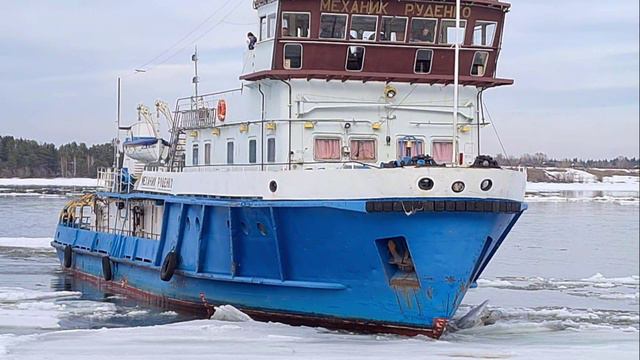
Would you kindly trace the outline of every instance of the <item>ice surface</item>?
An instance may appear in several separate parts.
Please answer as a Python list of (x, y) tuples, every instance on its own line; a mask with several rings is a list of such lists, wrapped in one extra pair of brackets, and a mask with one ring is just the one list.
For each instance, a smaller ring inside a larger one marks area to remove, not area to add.
[(213, 320), (240, 322), (252, 321), (251, 317), (234, 307), (230, 305), (224, 305), (220, 306), (216, 306), (214, 314), (212, 317)]
[(198, 320), (174, 324), (148, 327), (63, 331), (17, 337), (0, 337), (0, 351), (4, 347), (5, 359), (120, 359), (304, 359), (365, 359), (369, 360), (408, 359), (450, 359), (454, 358), (497, 359), (637, 359), (638, 347), (638, 332), (596, 327), (566, 331), (550, 325), (528, 322), (475, 328), (447, 335), (440, 342), (423, 337), (408, 338), (388, 335), (359, 335), (328, 331), (320, 328), (294, 327), (276, 323), (264, 323), (251, 321), (230, 323), (216, 320)]
[(17, 237), (13, 238), (0, 238), (0, 247), (20, 248), (43, 249), (49, 249), (54, 250), (51, 246), (52, 238), (34, 238)]

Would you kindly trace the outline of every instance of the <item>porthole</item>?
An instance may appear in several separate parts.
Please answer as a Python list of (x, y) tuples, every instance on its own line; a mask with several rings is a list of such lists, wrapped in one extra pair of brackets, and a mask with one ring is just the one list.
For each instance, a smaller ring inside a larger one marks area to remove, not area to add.
[(461, 181), (457, 181), (453, 183), (451, 188), (455, 193), (459, 193), (465, 190), (465, 184)]
[(261, 223), (257, 223), (257, 228), (261, 235), (266, 236), (267, 234), (267, 230), (265, 225)]
[(492, 188), (493, 184), (492, 180), (488, 179), (486, 179), (482, 181), (480, 185), (482, 191), (488, 191)]
[(428, 178), (423, 178), (419, 180), (418, 185), (421, 190), (428, 191), (434, 188), (434, 182), (432, 179)]
[(269, 188), (272, 193), (275, 193), (277, 190), (278, 186), (276, 181), (271, 181), (269, 184)]

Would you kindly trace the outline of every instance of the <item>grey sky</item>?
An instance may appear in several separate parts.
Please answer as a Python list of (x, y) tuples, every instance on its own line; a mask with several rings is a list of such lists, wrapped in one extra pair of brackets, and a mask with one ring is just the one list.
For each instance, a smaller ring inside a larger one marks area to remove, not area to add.
[[(203, 92), (235, 86), (240, 70), (246, 32), (255, 28), (251, 0), (234, 1), (212, 0), (152, 1), (136, 0), (88, 1), (0, 0), (0, 5), (4, 18), (0, 25), (0, 134), (31, 138), (58, 144), (71, 141), (105, 142), (114, 136), (116, 77), (123, 76), (123, 116), (126, 122), (134, 121), (136, 104), (142, 102), (151, 107), (157, 98), (173, 104), (177, 97), (190, 95), (192, 70), (190, 58), (195, 43), (201, 54), (200, 72)], [(540, 151), (556, 157), (613, 157), (618, 155), (639, 156), (639, 25), (637, 0), (515, 0), (506, 27), (498, 73), (500, 77), (514, 78), (517, 85), (489, 90), (484, 99), (509, 155)], [(501, 152), (493, 130), (484, 131), (485, 153)], [(145, 67), (149, 72), (135, 75), (132, 70), (159, 56)], [(200, 23), (195, 32), (168, 52), (162, 54)]]

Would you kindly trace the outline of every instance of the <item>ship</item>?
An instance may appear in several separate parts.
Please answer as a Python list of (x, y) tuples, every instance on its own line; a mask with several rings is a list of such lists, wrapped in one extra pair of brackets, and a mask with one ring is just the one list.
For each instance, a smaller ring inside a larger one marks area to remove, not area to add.
[(523, 169), (503, 167), (480, 150), (481, 131), (489, 126), (483, 105), (484, 91), (514, 83), (496, 75), (505, 18), (511, 5), (497, 0), (341, 0), (254, 0), (255, 30), (249, 34), (237, 88), (212, 92), (198, 93), (199, 77), (194, 77), (195, 94), (177, 100), (174, 110), (156, 103), (170, 126), (166, 141), (153, 130), (148, 139), (131, 137), (129, 146), (163, 144), (167, 153), (157, 148), (134, 158), (118, 154), (113, 167), (98, 170), (98, 191), (70, 201), (62, 211), (52, 244), (64, 270), (103, 286), (145, 298), (158, 304), (197, 311), (210, 316), (218, 305), (229, 304), (258, 320), (370, 333), (442, 336), (468, 290), (473, 287), (527, 207), (524, 198), (526, 175)]

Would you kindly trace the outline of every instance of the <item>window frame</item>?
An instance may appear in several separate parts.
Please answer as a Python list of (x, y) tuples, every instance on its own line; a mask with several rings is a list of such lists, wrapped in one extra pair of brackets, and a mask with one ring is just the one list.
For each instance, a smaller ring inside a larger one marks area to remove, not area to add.
[[(443, 34), (442, 32), (444, 28), (443, 23), (448, 22), (453, 22), (454, 26), (452, 27), (455, 28), (456, 19), (441, 19), (440, 23), (441, 25), (438, 34), (437, 44), (442, 45), (455, 45), (455, 43), (443, 42), (442, 41)], [(470, 23), (465, 19), (461, 19), (460, 22), (465, 25), (460, 28), (463, 29), (463, 36), (461, 40), (460, 45), (465, 45), (466, 43), (467, 31), (467, 27)], [(448, 33), (447, 36), (448, 38)]]
[[(267, 149), (266, 148), (267, 152), (266, 161), (268, 163), (276, 163), (276, 138), (272, 136), (271, 137), (267, 137), (266, 145)], [(274, 144), (273, 145), (273, 153), (271, 153), (270, 143)]]
[(200, 153), (199, 144), (194, 142), (191, 147), (191, 165), (194, 166), (199, 166), (199, 157)]
[(399, 41), (385, 40), (379, 39), (376, 41), (383, 43), (407, 43), (409, 32), (408, 34), (410, 20), (408, 16), (394, 16), (386, 15), (381, 17), (380, 24), (380, 29), (377, 34), (381, 34), (384, 33), (384, 29), (383, 25), (384, 21), (385, 18), (396, 19), (405, 19), (405, 27), (404, 32), (405, 36), (403, 41)]
[(205, 142), (203, 147), (204, 149), (204, 165), (206, 166), (211, 165), (212, 156), (212, 144), (210, 141), (206, 141), (208, 142)]
[[(267, 16), (263, 16), (259, 17), (259, 31), (258, 42), (264, 41), (268, 39), (268, 21)], [(263, 33), (263, 25), (264, 27), (265, 33)]]
[[(226, 164), (229, 165), (233, 165), (235, 162), (235, 143), (234, 139), (227, 139), (226, 144)], [(231, 152), (228, 150), (230, 149), (229, 145), (231, 145)]]
[[(325, 40), (335, 40), (333, 41), (341, 40), (343, 41), (347, 39), (348, 31), (349, 27), (348, 26), (350, 23), (350, 17), (348, 14), (334, 13), (321, 13), (320, 16), (320, 22), (318, 35), (318, 39)], [(344, 34), (342, 38), (329, 37), (329, 38), (321, 36), (322, 32), (322, 17), (323, 15), (327, 15), (340, 16), (345, 18), (345, 29)]]
[[(497, 39), (498, 27), (498, 22), (494, 21), (484, 20), (475, 20), (473, 28), (471, 45), (474, 46), (480, 47), (493, 48), (495, 44)], [(491, 24), (495, 25), (495, 28), (493, 36), (492, 43), (488, 45), (484, 45), (476, 44), (474, 43), (476, 27), (478, 23)]]
[[(430, 156), (436, 161), (434, 156), (434, 144), (437, 143), (449, 143), (453, 146), (453, 139), (450, 137), (442, 137), (438, 136), (440, 137), (434, 137), (430, 139)], [(454, 163), (452, 160), (453, 153), (452, 151), (451, 155), (444, 164), (450, 164)], [(451, 150), (456, 152), (456, 155), (458, 153), (456, 149)]]
[[(412, 17), (411, 19), (411, 23), (409, 27), (411, 37), (408, 39), (408, 43), (413, 44), (428, 44), (433, 45), (438, 44), (438, 40), (439, 33), (438, 33), (440, 22), (439, 20), (443, 20), (444, 19), (432, 18), (416, 17)], [(433, 42), (423, 41), (413, 41), (412, 37), (413, 35), (413, 22), (416, 20), (430, 20), (435, 22), (434, 29), (434, 38)]]
[[(285, 70), (301, 70), (303, 67), (303, 62), (304, 48), (303, 44), (299, 43), (285, 43), (283, 46), (283, 54), (282, 52), (283, 65), (282, 65)], [(286, 64), (287, 59), (286, 56), (286, 47), (291, 45), (300, 47), (300, 66), (299, 68), (287, 67)]]
[[(434, 50), (430, 48), (418, 48), (416, 50), (413, 69), (415, 74), (423, 74), (423, 75), (427, 74), (431, 74), (432, 68), (433, 68), (434, 56)], [(430, 51), (431, 53), (431, 58), (429, 70), (428, 72), (420, 72), (416, 71), (418, 57), (418, 53), (421, 51)]]
[[(275, 13), (271, 13), (266, 16), (267, 20), (267, 31), (268, 35), (267, 40), (269, 40), (274, 39), (276, 34), (277, 28), (277, 13), (273, 12)], [(270, 22), (270, 19), (273, 19), (273, 23)], [(273, 29), (271, 29), (271, 25), (273, 25)]]
[[(338, 135), (334, 136), (328, 135), (319, 135), (314, 137), (313, 138), (313, 157), (314, 161), (325, 162), (341, 162), (342, 158), (343, 138)], [(339, 151), (337, 159), (326, 159), (317, 157), (316, 148), (316, 140), (338, 140), (339, 144)]]
[[(248, 144), (248, 163), (251, 164), (257, 164), (257, 138), (250, 138)], [(253, 142), (253, 154), (251, 145)], [(253, 160), (255, 161), (252, 161), (252, 154), (254, 158)]]
[[(350, 16), (349, 23), (348, 31), (349, 33), (348, 40), (351, 41), (370, 43), (374, 43), (378, 41), (378, 34), (379, 16), (375, 15), (357, 14), (353, 14)], [(374, 31), (375, 37), (373, 40), (357, 39), (351, 39), (351, 34), (353, 19), (356, 17), (366, 17), (375, 18), (376, 22)]]
[[(422, 150), (424, 154), (426, 150), (425, 147), (427, 143), (427, 139), (423, 136), (422, 135), (418, 136), (414, 135), (398, 135), (395, 142), (396, 151), (398, 150), (399, 144), (402, 141), (410, 141), (420, 142), (422, 145)], [(407, 155), (396, 153), (397, 159), (402, 159), (402, 158), (407, 156)], [(412, 137), (414, 139), (408, 139), (408, 137)], [(406, 150), (406, 146), (405, 148), (402, 150)], [(420, 155), (422, 154), (417, 154)]]
[[(378, 158), (377, 159), (378, 145), (378, 139), (374, 137), (361, 137), (356, 136), (348, 138), (349, 144), (349, 151), (350, 149), (349, 159), (353, 161), (365, 162), (376, 162)], [(355, 159), (352, 157), (353, 155), (352, 141), (373, 141), (374, 145), (374, 158), (372, 159), (360, 160), (362, 159)]]
[[(312, 20), (311, 12), (293, 11), (282, 11), (281, 16), (280, 21), (281, 19), (279, 30), (280, 28), (280, 37), (284, 39), (307, 39), (311, 38)], [(307, 33), (308, 33), (306, 37), (304, 36), (293, 36), (289, 35), (285, 36), (282, 33), (282, 31), (284, 23), (284, 18), (285, 14), (292, 14), (307, 15), (308, 17), (309, 24)]]
[[(363, 72), (364, 70), (365, 63), (366, 57), (366, 47), (363, 45), (349, 45), (348, 47), (347, 45), (347, 50), (345, 62), (345, 71), (354, 72)], [(349, 52), (351, 47), (358, 47), (363, 48), (362, 62), (361, 69), (359, 70), (351, 70), (347, 68), (349, 57)]]
[[(478, 77), (482, 77), (486, 76), (487, 72), (487, 67), (489, 59), (489, 51), (483, 50), (478, 50), (480, 51), (475, 51), (473, 56), (472, 59), (471, 65), (470, 72), (469, 71), (470, 76)], [(486, 55), (483, 67), (483, 70), (482, 74), (478, 74), (474, 76), (473, 71), (475, 64), (475, 59), (478, 54), (482, 54), (483, 53)]]

